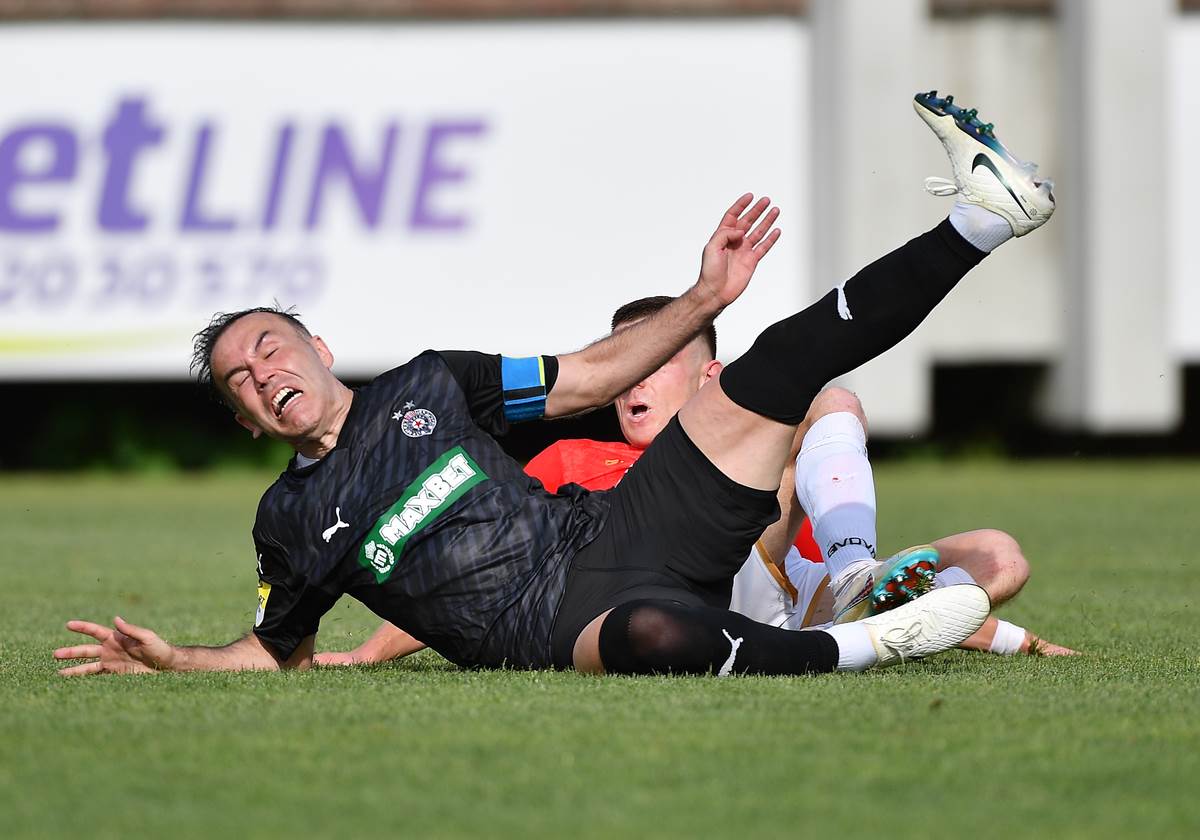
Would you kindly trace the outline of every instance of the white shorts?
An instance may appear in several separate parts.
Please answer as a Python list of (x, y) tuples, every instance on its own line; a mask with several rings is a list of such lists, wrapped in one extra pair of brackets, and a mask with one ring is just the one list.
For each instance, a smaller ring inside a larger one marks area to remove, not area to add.
[(795, 546), (791, 546), (785, 559), (786, 577), (769, 558), (760, 543), (756, 543), (745, 563), (734, 578), (730, 609), (761, 623), (796, 630), (809, 627), (820, 595), (829, 584), (824, 564), (811, 563), (800, 555)]

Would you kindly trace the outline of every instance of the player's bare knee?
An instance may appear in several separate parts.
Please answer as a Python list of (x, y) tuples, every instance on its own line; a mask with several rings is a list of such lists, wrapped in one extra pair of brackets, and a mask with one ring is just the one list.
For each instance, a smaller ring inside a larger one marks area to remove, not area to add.
[(630, 611), (627, 633), (631, 650), (640, 657), (653, 657), (673, 654), (684, 644), (678, 620), (656, 604), (639, 603)]
[(831, 386), (820, 392), (811, 404), (807, 418), (812, 422), (826, 415), (839, 412), (846, 412), (854, 414), (866, 428), (866, 417), (860, 400), (852, 391), (836, 386)]
[(1003, 595), (1005, 599), (1013, 597), (1024, 585), (1030, 576), (1030, 566), (1017, 540), (1006, 532), (996, 529), (985, 529), (976, 533), (980, 545), (987, 557), (995, 579), (1002, 582)]
[(867, 430), (867, 420), (860, 400), (852, 391), (836, 386), (830, 386), (821, 391), (813, 401), (798, 433), (800, 439), (816, 421), (831, 414), (840, 413), (851, 413), (860, 421), (865, 434)]

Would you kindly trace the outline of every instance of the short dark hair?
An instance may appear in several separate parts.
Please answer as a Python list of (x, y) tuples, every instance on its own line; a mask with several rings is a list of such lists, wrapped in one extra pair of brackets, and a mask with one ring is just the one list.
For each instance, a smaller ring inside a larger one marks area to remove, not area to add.
[[(661, 295), (647, 297), (632, 301), (618, 308), (612, 316), (611, 329), (615, 330), (620, 326), (636, 320), (642, 319), (659, 311), (676, 299), (675, 297)], [(699, 334), (703, 336), (713, 358), (716, 359), (717, 345), (717, 338), (714, 324), (710, 322)]]
[(229, 326), (245, 316), (262, 313), (276, 315), (290, 323), (300, 335), (311, 338), (311, 333), (299, 319), (299, 313), (295, 312), (294, 307), (282, 308), (277, 304), (273, 306), (258, 307), (227, 313), (216, 313), (207, 326), (195, 334), (192, 360), (190, 368), (200, 385), (210, 387), (223, 402), (224, 396), (213, 379), (212, 370), (212, 354), (216, 343)]

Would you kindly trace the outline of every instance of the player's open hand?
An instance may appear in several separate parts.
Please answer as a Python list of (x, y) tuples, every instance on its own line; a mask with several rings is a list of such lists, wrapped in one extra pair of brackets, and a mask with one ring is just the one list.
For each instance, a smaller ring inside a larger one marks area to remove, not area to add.
[(737, 200), (725, 213), (718, 228), (704, 248), (700, 278), (697, 285), (715, 298), (722, 309), (734, 301), (745, 290), (758, 263), (778, 241), (781, 231), (772, 227), (780, 212), (779, 208), (771, 206), (770, 198), (763, 197), (755, 201), (752, 194), (747, 193)]
[(171, 667), (173, 648), (153, 631), (130, 624), (116, 616), (113, 628), (81, 620), (72, 620), (67, 623), (67, 629), (92, 637), (97, 643), (64, 647), (54, 650), (54, 657), (59, 660), (76, 659), (91, 660), (84, 663), (60, 669), (59, 674), (66, 676), (77, 676), (106, 673), (147, 673)]
[(1081, 655), (1081, 652), (1064, 646), (1049, 642), (1040, 638), (1034, 638), (1029, 647), (1029, 654), (1037, 656), (1072, 656)]

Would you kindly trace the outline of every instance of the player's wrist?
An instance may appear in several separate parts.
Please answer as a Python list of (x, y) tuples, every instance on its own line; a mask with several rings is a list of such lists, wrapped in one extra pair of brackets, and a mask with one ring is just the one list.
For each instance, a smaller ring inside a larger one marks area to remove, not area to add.
[(167, 644), (165, 654), (148, 658), (145, 664), (156, 671), (186, 670), (186, 666), (182, 664), (186, 659), (186, 652), (185, 648)]
[(715, 319), (729, 303), (721, 297), (719, 285), (706, 280), (703, 272), (692, 287), (681, 298), (688, 301), (691, 305), (690, 314), (695, 321), (698, 329)]

